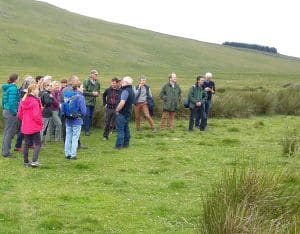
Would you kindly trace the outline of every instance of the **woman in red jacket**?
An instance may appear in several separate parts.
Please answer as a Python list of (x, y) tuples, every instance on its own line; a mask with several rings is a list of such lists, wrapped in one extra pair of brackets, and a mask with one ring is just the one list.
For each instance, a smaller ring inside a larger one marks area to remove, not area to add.
[[(18, 113), (18, 117), (22, 122), (21, 131), (24, 135), (25, 141), (25, 145), (23, 150), (24, 162), (24, 166), (27, 167), (31, 166), (33, 167), (37, 167), (40, 165), (38, 161), (39, 154), (41, 147), (41, 139), (40, 132), (43, 128), (42, 113), (42, 109), (41, 102), (38, 96), (39, 92), (38, 84), (29, 85), (27, 94), (23, 97), (19, 107)], [(28, 156), (29, 146), (31, 140), (34, 144), (34, 152), (32, 162), (29, 161)]]

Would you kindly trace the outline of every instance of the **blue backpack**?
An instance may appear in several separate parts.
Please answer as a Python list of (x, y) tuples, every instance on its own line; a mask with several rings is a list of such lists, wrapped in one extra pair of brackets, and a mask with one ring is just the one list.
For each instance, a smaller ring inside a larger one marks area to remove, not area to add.
[(78, 94), (72, 90), (68, 90), (66, 91), (65, 91), (63, 99), (62, 110), (63, 115), (68, 119), (74, 119), (81, 118), (80, 108), (79, 101), (79, 94)]

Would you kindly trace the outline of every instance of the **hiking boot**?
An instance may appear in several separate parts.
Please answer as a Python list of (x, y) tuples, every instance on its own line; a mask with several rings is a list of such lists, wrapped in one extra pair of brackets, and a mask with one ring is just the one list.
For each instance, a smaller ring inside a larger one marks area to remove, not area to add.
[(158, 132), (157, 131), (156, 128), (152, 128), (151, 132), (154, 133)]
[(26, 162), (28, 163), (24, 163), (24, 167), (27, 168), (31, 166), (31, 162)]
[(88, 149), (88, 147), (83, 145), (78, 145), (78, 148), (76, 149)]
[(30, 163), (31, 167), (39, 167), (40, 165), (41, 164), (37, 161), (33, 162)]
[(72, 157), (70, 156), (69, 156), (64, 157), (68, 160)]
[(32, 161), (30, 165), (32, 166), (30, 167), (39, 167), (41, 164), (37, 161), (33, 162)]
[(14, 148), (14, 151), (21, 152), (23, 152), (23, 148)]
[(104, 138), (101, 140), (106, 141), (108, 140), (108, 137), (102, 137)]
[(85, 132), (85, 136), (90, 136), (90, 132)]
[(70, 160), (77, 160), (77, 159), (76, 155), (75, 157), (70, 157)]

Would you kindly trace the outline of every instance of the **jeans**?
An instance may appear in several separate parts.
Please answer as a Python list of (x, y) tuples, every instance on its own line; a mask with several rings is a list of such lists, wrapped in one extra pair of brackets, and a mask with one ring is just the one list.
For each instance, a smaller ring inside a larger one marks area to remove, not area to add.
[(116, 148), (127, 147), (129, 146), (130, 136), (129, 122), (129, 118), (127, 118), (124, 116), (120, 114), (118, 114), (117, 116), (116, 114), (116, 119), (117, 137), (115, 147)]
[(34, 151), (33, 155), (32, 162), (34, 162), (38, 161), (38, 158), (41, 147), (41, 136), (40, 132), (36, 132), (38, 133), (30, 134), (24, 134), (25, 142), (23, 153), (24, 161), (24, 163), (28, 163), (29, 161), (28, 156), (30, 143), (33, 142), (34, 144)]
[(108, 138), (109, 134), (109, 132), (113, 129), (115, 122), (115, 109), (109, 108), (106, 109), (105, 118), (105, 125), (104, 130), (103, 137)]
[(189, 130), (193, 130), (193, 128), (195, 120), (196, 118), (196, 126), (199, 126), (201, 131), (205, 129), (205, 115), (204, 106), (202, 106), (200, 107), (190, 108), (190, 115), (189, 126)]
[(81, 125), (76, 125), (68, 126), (67, 124), (66, 128), (66, 132), (65, 149), (65, 155), (66, 157), (71, 156), (72, 158), (76, 157), (77, 150), (79, 137), (80, 137), (81, 127)]
[(86, 114), (83, 121), (83, 123), (84, 121), (83, 126), (84, 124), (83, 129), (85, 133), (89, 132), (93, 122), (93, 116), (95, 107), (93, 106), (86, 106)]
[(10, 155), (11, 143), (16, 131), (17, 123), (17, 116), (15, 116), (8, 110), (3, 110), (4, 126), (3, 136), (2, 149), (2, 155), (4, 156), (8, 156)]

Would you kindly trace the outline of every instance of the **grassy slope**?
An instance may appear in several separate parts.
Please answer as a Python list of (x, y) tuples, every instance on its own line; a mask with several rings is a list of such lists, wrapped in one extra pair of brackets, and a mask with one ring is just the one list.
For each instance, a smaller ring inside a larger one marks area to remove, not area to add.
[(153, 78), (153, 86), (159, 87), (170, 71), (176, 71), (182, 82), (183, 86), (189, 85), (197, 74), (211, 71), (223, 80), (225, 85), (231, 85), (225, 81), (252, 79), (259, 80), (280, 80), (283, 75), (292, 81), (299, 80), (300, 68), (300, 62), (280, 57), (275, 57), (258, 53), (234, 49), (228, 47), (170, 36), (94, 19), (74, 14), (46, 4), (30, 0), (19, 1), (15, 0), (0, 0), (0, 54), (0, 72), (1, 80), (5, 79), (10, 72), (16, 71), (23, 75), (27, 73), (34, 74), (51, 74), (60, 79), (73, 73), (83, 76), (93, 67), (99, 69), (105, 82), (113, 75), (121, 76), (127, 74), (136, 77), (142, 73)]
[(209, 130), (201, 135), (199, 130), (191, 133), (186, 131), (187, 125), (186, 121), (177, 122), (176, 130), (173, 134), (167, 131), (151, 134), (149, 129), (138, 134), (132, 131), (131, 145), (127, 150), (116, 151), (112, 150), (115, 140), (115, 134), (106, 142), (101, 141), (102, 130), (94, 130), (91, 137), (82, 137), (83, 144), (89, 145), (89, 149), (78, 151), (78, 161), (66, 161), (63, 157), (63, 144), (49, 144), (42, 148), (40, 159), (43, 166), (37, 169), (27, 168), (22, 168), (22, 157), (19, 153), (16, 159), (8, 159), (0, 158), (0, 233), (167, 233), (195, 233), (201, 211), (201, 201), (213, 182), (218, 181), (223, 170), (235, 167), (242, 167), (255, 164), (259, 168), (274, 172), (283, 171), (286, 175), (291, 174), (289, 184), (299, 191), (300, 182), (299, 177), (300, 166), (299, 157), (289, 159), (281, 156), (280, 138), (284, 129), (283, 124), (296, 125), (300, 117), (257, 117), (252, 119), (210, 120)]

